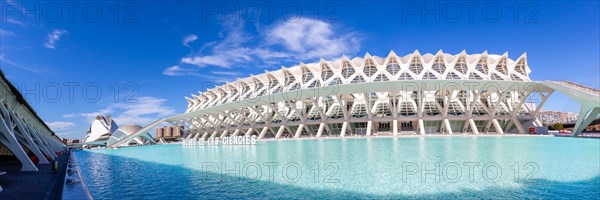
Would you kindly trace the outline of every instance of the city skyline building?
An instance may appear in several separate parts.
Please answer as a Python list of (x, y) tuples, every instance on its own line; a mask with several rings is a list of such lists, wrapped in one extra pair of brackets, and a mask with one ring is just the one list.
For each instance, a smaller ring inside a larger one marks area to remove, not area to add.
[(541, 123), (547, 126), (557, 123), (564, 123), (562, 124), (569, 123), (573, 123), (577, 121), (577, 114), (573, 112), (552, 111), (545, 111), (543, 110), (539, 112), (537, 116)]

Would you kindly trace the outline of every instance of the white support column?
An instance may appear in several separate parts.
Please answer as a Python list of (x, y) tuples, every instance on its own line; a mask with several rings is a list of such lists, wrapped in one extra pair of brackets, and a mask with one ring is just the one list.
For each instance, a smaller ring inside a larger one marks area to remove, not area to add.
[(283, 132), (285, 129), (285, 125), (281, 125), (277, 132), (276, 136), (274, 137), (276, 138), (280, 138), (283, 133)]
[(217, 137), (218, 133), (217, 131), (214, 131), (212, 135), (211, 134), (210, 138), (214, 138)]
[(423, 119), (419, 119), (418, 122), (419, 134), (424, 135), (425, 133), (425, 129)]
[(503, 132), (502, 128), (497, 120), (498, 119), (493, 119), (492, 122), (494, 126), (494, 127), (496, 130), (497, 134), (504, 134), (504, 130)]
[(572, 135), (576, 136), (582, 133), (582, 132), (600, 113), (600, 106), (599, 108), (597, 104), (596, 107), (589, 105), (582, 104), (580, 110), (577, 121), (576, 122), (572, 132)]
[[(46, 154), (52, 160), (46, 160), (48, 161), (52, 161), (55, 159), (50, 155), (52, 155), (51, 152), (42, 141), (41, 138), (42, 136), (35, 130), (31, 130), (31, 132), (30, 132), (33, 138), (33, 139), (37, 141), (36, 144), (42, 152)], [(44, 156), (44, 159), (46, 159), (46, 156)]]
[(394, 136), (398, 135), (398, 120), (394, 119), (392, 123), (392, 132)]
[(39, 164), (46, 164), (50, 163), (48, 161), (41, 151), (41, 150), (33, 139), (33, 135), (30, 132), (28, 125), (24, 123), (21, 119), (17, 118), (14, 114), (12, 115), (11, 115), (15, 121), (20, 133), (26, 141), (23, 141), (22, 144), (23, 144), (32, 151), (35, 155), (35, 156), (39, 158)]
[(541, 127), (544, 125), (539, 121), (540, 120), (536, 117), (534, 121), (536, 124), (536, 126)]
[(213, 133), (206, 132), (203, 136), (202, 138), (205, 139), (209, 138), (209, 136), (216, 135), (218, 133), (215, 129), (215, 131), (213, 131)]
[(345, 137), (346, 131), (347, 133), (348, 122), (346, 121), (344, 121), (342, 125), (341, 134), (340, 132), (340, 137)]
[(450, 123), (448, 119), (444, 119), (443, 121), (445, 125), (446, 129), (448, 132), (448, 134), (453, 134), (452, 128)]
[(204, 139), (209, 135), (209, 132), (204, 132), (204, 134), (202, 134), (201, 139), (205, 140)]
[(245, 134), (245, 136), (249, 136), (253, 133), (254, 129), (255, 128), (249, 128)]
[[(5, 137), (0, 137), (0, 142), (10, 150), (18, 159), (21, 163), (22, 167), (21, 166), (21, 171), (38, 171), (38, 169), (29, 158), (17, 140), (12, 130), (6, 123), (5, 119), (0, 115), (0, 133)], [(4, 109), (3, 103), (0, 102), (2, 108)]]
[(197, 132), (193, 138), (194, 140), (198, 140), (199, 136), (200, 138), (201, 133), (199, 132)]
[(241, 131), (240, 129), (236, 129), (232, 135), (233, 136), (238, 136)]
[(42, 146), (43, 144), (48, 150), (49, 155), (48, 156), (53, 160), (58, 158), (56, 154), (54, 149), (49, 145), (48, 138), (45, 137), (40, 133), (39, 137), (42, 142)]
[(523, 127), (521, 123), (516, 116), (513, 116), (513, 122), (517, 129), (519, 134), (525, 134), (527, 133)]
[(485, 125), (483, 132), (488, 133), (489, 133), (490, 128), (493, 126), (493, 122), (490, 120), (489, 119), (486, 123), (486, 127)]
[(221, 133), (220, 138), (224, 138), (228, 133), (229, 131), (228, 130), (224, 130), (222, 134)]
[(469, 121), (469, 125), (470, 125), (472, 130), (474, 134), (479, 134), (479, 132), (473, 119), (472, 118), (467, 121)]
[(368, 120), (367, 125), (367, 130), (366, 135), (369, 136), (371, 135), (372, 131), (372, 120)]
[(323, 131), (325, 127), (325, 123), (320, 123), (318, 131), (316, 135), (317, 138), (321, 137)]
[(55, 155), (57, 154), (55, 153), (60, 151), (60, 149), (54, 145), (52, 145), (53, 138), (52, 140), (49, 136), (47, 137), (46, 138), (46, 142), (48, 146), (52, 149), (53, 149), (53, 154), (54, 152), (53, 156), (56, 158), (58, 158), (58, 155)]
[(302, 132), (304, 128), (304, 124), (301, 124), (299, 125), (294, 137), (297, 138), (299, 138), (300, 137)]
[(26, 141), (22, 141), (21, 143), (34, 153), (35, 156), (38, 157), (39, 161), (39, 164), (49, 164), (49, 162), (38, 147), (38, 146), (27, 133), (23, 133), (23, 139), (24, 137)]
[(268, 128), (266, 125), (261, 131), (259, 137), (258, 135), (258, 139), (262, 139), (266, 134), (268, 130)]

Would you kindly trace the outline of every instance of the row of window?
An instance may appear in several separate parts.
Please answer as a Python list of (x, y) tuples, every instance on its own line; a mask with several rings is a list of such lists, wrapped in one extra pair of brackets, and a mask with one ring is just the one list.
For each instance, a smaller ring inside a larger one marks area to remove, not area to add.
[[(291, 73), (286, 71), (284, 72), (285, 78), (284, 85), (281, 85), (277, 79), (272, 75), (268, 73), (268, 88), (264, 88), (263, 82), (257, 79), (253, 81), (256, 86), (254, 91), (250, 91), (251, 89), (248, 84), (241, 82), (241, 94), (235, 87), (230, 86), (230, 97), (223, 89), (219, 88), (215, 91), (220, 93), (219, 97), (224, 97), (217, 101), (218, 96), (215, 92), (211, 91), (204, 93), (199, 97), (202, 102), (210, 102), (198, 107), (209, 107), (221, 103), (231, 102), (256, 96), (262, 96), (269, 93), (278, 93), (285, 90), (284, 86), (287, 86), (287, 90), (299, 90), (302, 86)], [(501, 76), (507, 76), (508, 72), (505, 58), (499, 62), (495, 68), (496, 71), (491, 73), (489, 79), (492, 80), (508, 80)], [(312, 72), (306, 68), (302, 68), (302, 84), (307, 88), (319, 87), (321, 85), (318, 80), (314, 80), (314, 76)], [(522, 75), (510, 74), (509, 80), (518, 81), (522, 81), (526, 80), (521, 76), (526, 76), (524, 60), (520, 60), (514, 70)], [(354, 75), (356, 71), (352, 65), (346, 61), (343, 64), (341, 75), (345, 80)], [(373, 61), (368, 60), (362, 72), (368, 77), (374, 76), (378, 71)], [(408, 69), (416, 74), (420, 74), (425, 70), (416, 56)], [(432, 70), (440, 74), (447, 70), (441, 57), (438, 57), (432, 66)], [(464, 56), (458, 60), (454, 68), (457, 71), (463, 74), (467, 74), (468, 70)], [(391, 59), (386, 69), (391, 74), (395, 76), (401, 71), (399, 66), (395, 59)], [(475, 69), (484, 74), (489, 74), (486, 58), (482, 58), (476, 66)], [(332, 70), (326, 65), (322, 65), (322, 69), (321, 76), (323, 80), (328, 80), (335, 75)], [(386, 74), (380, 73), (375, 77), (373, 81), (378, 82), (388, 81), (391, 79)], [(343, 80), (339, 77), (336, 77), (322, 85), (327, 86), (342, 84)], [(458, 80), (462, 79), (460, 75), (454, 72), (448, 72), (445, 78), (440, 79)], [(407, 72), (404, 72), (398, 76), (398, 80), (413, 80), (416, 78)], [(361, 75), (356, 75), (349, 83), (360, 83), (367, 82), (366, 78)], [(421, 79), (426, 80), (434, 80), (439, 78), (429, 71), (423, 74)], [(467, 77), (471, 80), (486, 80), (477, 73), (470, 72)]]
[[(423, 122), (424, 132), (427, 133), (435, 133), (448, 132), (444, 123), (440, 120), (426, 120)], [(457, 133), (469, 133), (474, 131), (467, 120), (451, 120), (449, 121), (452, 132)], [(366, 134), (367, 122), (351, 122), (347, 128), (345, 134)], [(328, 123), (323, 130), (322, 135), (327, 136), (337, 136), (341, 135), (343, 124), (341, 123)], [(479, 132), (497, 132), (495, 126), (488, 120), (474, 120), (475, 126)], [(399, 131), (417, 131), (416, 121), (403, 121), (398, 124)], [(299, 135), (314, 136), (319, 130), (319, 124), (310, 124), (305, 126)], [(296, 133), (299, 127), (300, 126), (285, 126), (281, 132), (281, 137), (293, 137)], [(500, 129), (507, 130), (515, 129), (516, 127), (512, 121), (508, 119), (497, 119)], [(377, 130), (382, 131), (391, 131), (391, 122), (378, 122), (378, 126)], [(266, 130), (265, 138), (275, 138), (279, 128), (272, 127)], [(258, 135), (259, 131), (255, 130), (250, 134), (254, 135)], [(519, 122), (524, 123), (524, 120)]]
[[(265, 124), (258, 113), (254, 112), (247, 112), (244, 117), (240, 116), (236, 112), (231, 116), (235, 116), (235, 119), (221, 115), (218, 119), (211, 116), (207, 117), (211, 124), (217, 124), (222, 121), (233, 126), (237, 125), (237, 122), (245, 117), (244, 124), (248, 126), (251, 121), (255, 121), (259, 124)], [(270, 112), (270, 116), (268, 118), (274, 123), (278, 123), (282, 122), (281, 116), (286, 116), (287, 120), (293, 122), (300, 121), (300, 117), (299, 113), (301, 110), (294, 109), (294, 110), (287, 109), (276, 112)], [(391, 117), (393, 114), (389, 103), (381, 103), (376, 105), (374, 112), (370, 113), (375, 117)], [(365, 118), (368, 116), (366, 104), (356, 104), (352, 107), (347, 108), (353, 118)], [(399, 116), (415, 116), (417, 108), (413, 103), (408, 102), (404, 102), (400, 104), (398, 112)], [(442, 114), (439, 108), (434, 102), (428, 101), (430, 102), (424, 102), (424, 114), (428, 116), (434, 116)], [(461, 105), (457, 102), (451, 102), (448, 106), (448, 115), (453, 116), (464, 116), (465, 111)], [(341, 106), (337, 105), (333, 105), (325, 115), (330, 119), (339, 119), (344, 117)], [(321, 120), (321, 107), (310, 108), (313, 106), (309, 106), (304, 109), (308, 112), (307, 120)], [(478, 116), (487, 115), (487, 113), (481, 104), (476, 102), (472, 110), (473, 115)], [(503, 106), (501, 106), (496, 113), (496, 116), (509, 116), (509, 114)], [(257, 112), (265, 114), (263, 109), (260, 106)], [(206, 120), (202, 119), (201, 122), (206, 124)]]

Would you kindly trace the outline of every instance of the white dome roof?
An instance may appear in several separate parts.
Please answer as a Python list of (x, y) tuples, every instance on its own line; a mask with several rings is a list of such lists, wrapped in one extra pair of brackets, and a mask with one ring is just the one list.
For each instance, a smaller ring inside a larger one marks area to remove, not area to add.
[(90, 132), (87, 136), (85, 140), (85, 142), (92, 142), (102, 138), (104, 136), (109, 136), (113, 134), (116, 129), (118, 129), (118, 127), (116, 123), (112, 120), (112, 117), (108, 116), (109, 117), (105, 117), (98, 115), (90, 127)]
[(119, 131), (120, 130), (129, 135), (134, 133), (142, 129), (142, 127), (138, 125), (134, 124), (127, 124), (129, 125), (124, 125), (119, 127)]

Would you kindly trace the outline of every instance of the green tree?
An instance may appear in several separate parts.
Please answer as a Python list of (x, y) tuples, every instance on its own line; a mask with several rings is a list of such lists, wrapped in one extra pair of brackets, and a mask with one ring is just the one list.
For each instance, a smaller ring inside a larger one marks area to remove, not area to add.
[(563, 130), (563, 126), (562, 123), (558, 122), (560, 123), (556, 123), (549, 127), (549, 129), (554, 130)]

